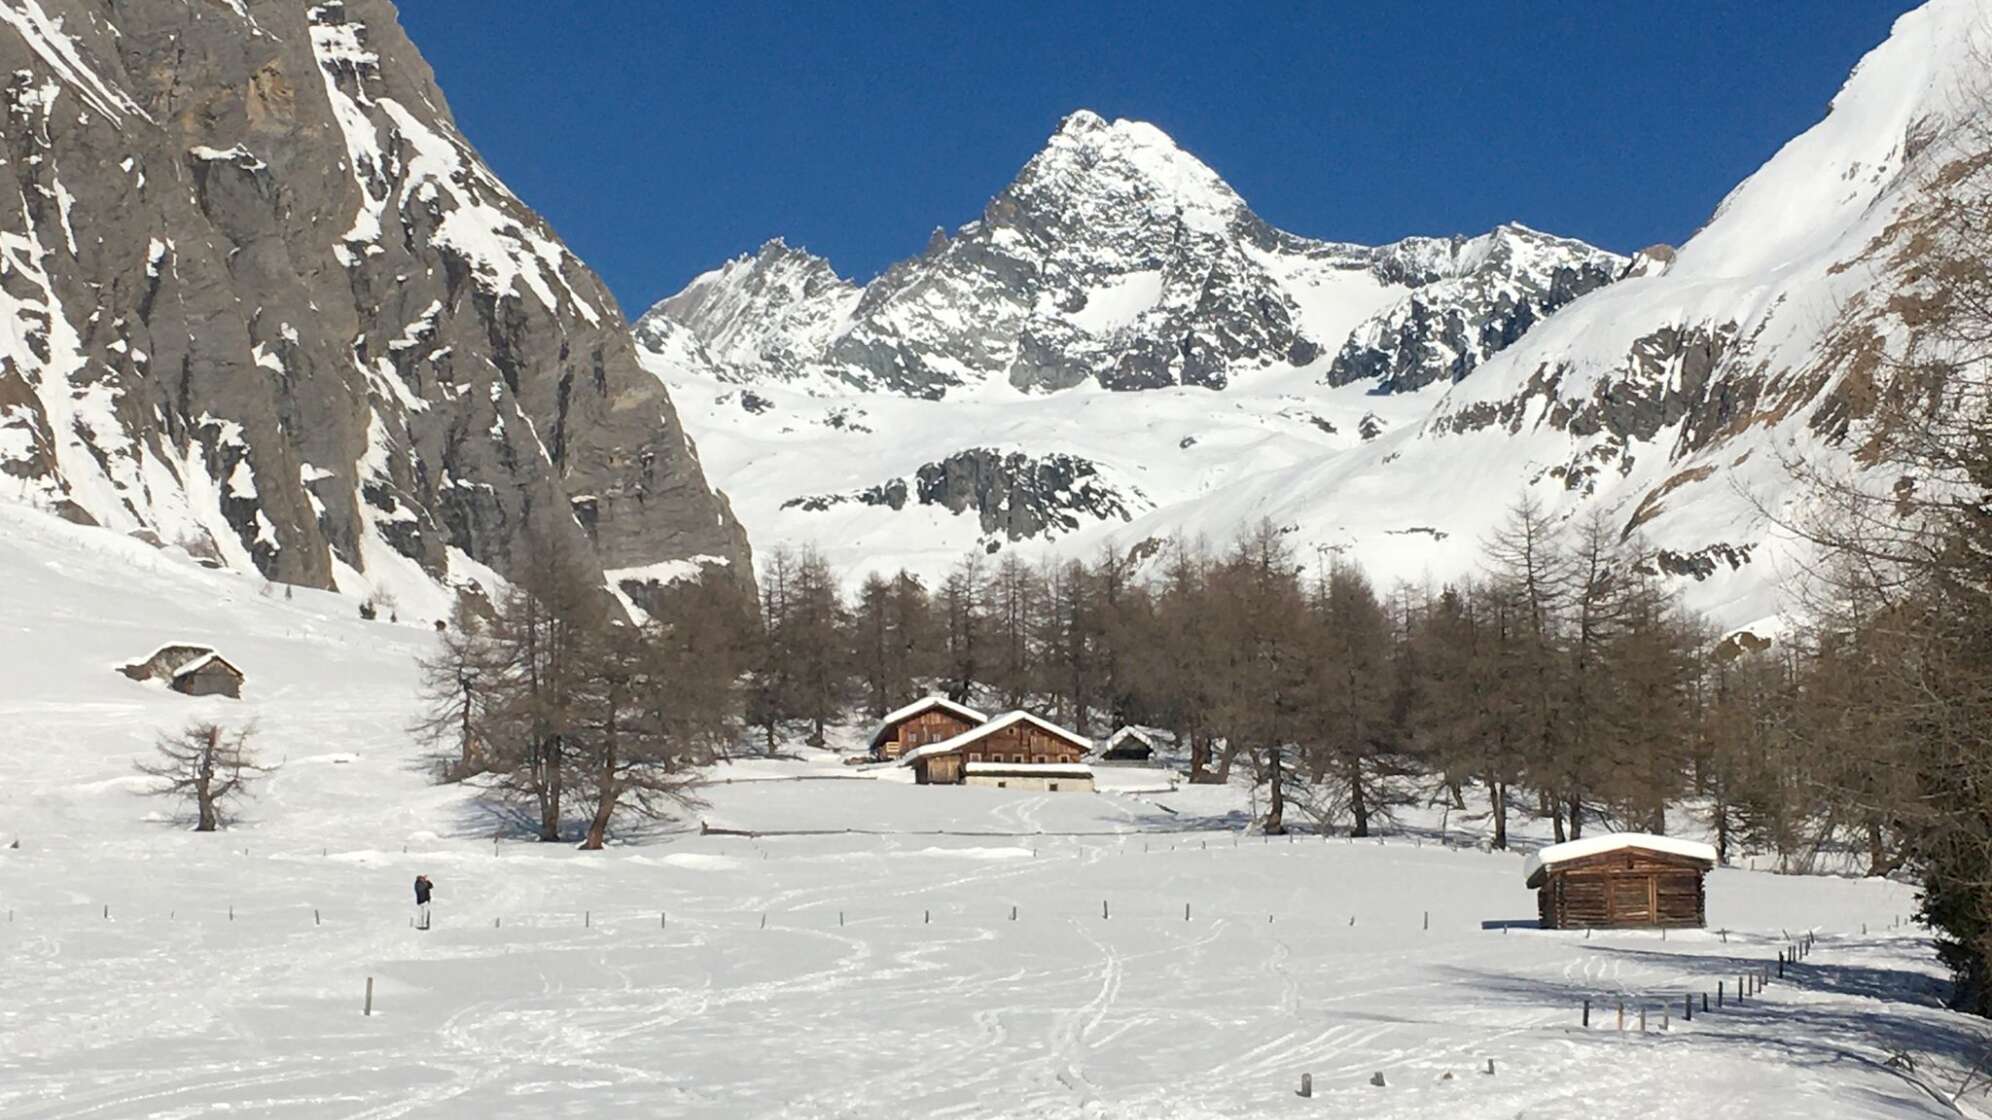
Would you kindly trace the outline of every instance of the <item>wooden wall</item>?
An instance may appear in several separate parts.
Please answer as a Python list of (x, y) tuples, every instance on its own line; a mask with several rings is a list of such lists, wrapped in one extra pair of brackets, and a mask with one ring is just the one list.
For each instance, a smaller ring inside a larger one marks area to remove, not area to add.
[(1704, 868), (1698, 861), (1642, 850), (1623, 850), (1558, 864), (1547, 870), (1537, 896), (1541, 926), (1561, 929), (1647, 927), (1698, 928), (1705, 924)]

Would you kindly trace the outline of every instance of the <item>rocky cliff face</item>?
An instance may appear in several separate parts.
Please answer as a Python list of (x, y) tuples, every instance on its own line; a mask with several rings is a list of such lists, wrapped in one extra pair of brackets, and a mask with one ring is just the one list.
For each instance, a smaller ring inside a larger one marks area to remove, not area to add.
[(8, 83), (3, 155), (17, 205), (0, 209), (0, 371), (0, 500), (16, 499), (282, 581), (436, 599), (436, 588), (513, 565), (529, 532), (565, 536), (608, 571), (640, 575), (747, 561), (746, 542), (723, 497), (711, 489), (662, 384), (638, 366), (629, 332), (611, 296), (537, 217), (496, 179), (456, 129), (443, 96), (387, 1), (220, 0), (107, 6), (87, 0), (9, 0), (0, 7), (0, 64)]

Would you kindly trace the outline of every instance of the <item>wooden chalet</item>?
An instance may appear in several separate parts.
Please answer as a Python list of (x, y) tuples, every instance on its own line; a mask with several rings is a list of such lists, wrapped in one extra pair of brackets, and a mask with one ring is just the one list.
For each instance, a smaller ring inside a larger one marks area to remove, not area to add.
[(910, 749), (901, 757), (901, 764), (913, 768), (916, 784), (965, 784), (1090, 791), (1093, 787), (1091, 771), (1084, 763), (1085, 753), (1093, 747), (1089, 739), (1026, 712), (1014, 710), (940, 742)]
[(1529, 856), (1525, 866), (1526, 885), (1538, 892), (1539, 925), (1546, 929), (1613, 928), (1641, 927), (1699, 928), (1706, 924), (1704, 875), (1716, 864), (1716, 851), (1707, 844), (1634, 832), (1589, 837), (1546, 847)]
[(988, 722), (988, 717), (980, 712), (940, 696), (928, 696), (887, 714), (872, 734), (869, 745), (873, 757), (886, 760), (898, 759), (907, 750), (944, 741)]

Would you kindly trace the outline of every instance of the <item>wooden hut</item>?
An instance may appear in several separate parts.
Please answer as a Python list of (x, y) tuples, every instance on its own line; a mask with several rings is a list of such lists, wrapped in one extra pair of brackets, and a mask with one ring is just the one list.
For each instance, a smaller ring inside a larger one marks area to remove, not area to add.
[(1106, 741), (1099, 756), (1103, 761), (1126, 762), (1143, 762), (1151, 760), (1156, 746), (1153, 736), (1143, 728), (1128, 725), (1114, 732)]
[(944, 741), (989, 721), (988, 717), (980, 712), (940, 696), (928, 696), (889, 713), (874, 731), (869, 741), (870, 753), (876, 758), (886, 760), (897, 759), (907, 750)]
[(168, 684), (174, 691), (193, 696), (218, 695), (239, 699), (245, 674), (218, 653), (211, 653), (175, 670)]
[(218, 695), (239, 698), (245, 677), (242, 671), (210, 647), (183, 643), (163, 645), (143, 659), (120, 667), (118, 671), (135, 680), (160, 680), (174, 691), (193, 696)]
[[(1012, 711), (940, 742), (909, 749), (900, 761), (913, 769), (917, 784), (967, 784), (970, 765), (998, 764), (1004, 767), (1053, 767), (1085, 770), (1083, 786), (1076, 772), (1060, 775), (1059, 789), (1092, 789), (1091, 771), (1084, 766), (1084, 755), (1093, 746), (1089, 739), (1026, 712)], [(973, 784), (995, 785), (1001, 779), (993, 777)], [(993, 772), (978, 770), (982, 777)], [(1051, 774), (1037, 775), (1048, 780)]]
[(1716, 851), (1709, 845), (1677, 838), (1635, 833), (1618, 833), (1585, 838), (1544, 848), (1529, 856), (1525, 864), (1526, 885), (1538, 892), (1539, 925), (1546, 929), (1647, 927), (1700, 928), (1706, 921), (1704, 876), (1716, 863)]

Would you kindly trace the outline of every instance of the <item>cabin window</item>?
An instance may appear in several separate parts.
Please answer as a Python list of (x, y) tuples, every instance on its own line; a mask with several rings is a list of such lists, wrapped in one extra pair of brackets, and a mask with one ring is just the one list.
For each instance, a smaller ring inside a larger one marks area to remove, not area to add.
[(1057, 792), (1059, 789), (1059, 784), (1054, 781), (1048, 783), (1048, 791), (1053, 792)]
[(1007, 781), (1001, 781), (999, 780), (997, 784), (997, 788), (1007, 788)]

